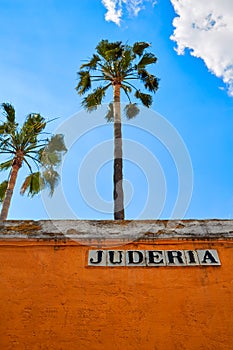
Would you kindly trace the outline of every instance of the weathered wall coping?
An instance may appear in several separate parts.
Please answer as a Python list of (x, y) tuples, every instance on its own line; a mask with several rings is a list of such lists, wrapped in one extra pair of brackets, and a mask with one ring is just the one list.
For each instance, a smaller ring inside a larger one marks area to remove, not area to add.
[(142, 240), (179, 239), (190, 239), (194, 240), (205, 239), (233, 239), (233, 220), (223, 220), (213, 219), (211, 220), (146, 220), (108, 221), (86, 220), (43, 220), (39, 221), (25, 220), (11, 220), (0, 222), (0, 241), (8, 239), (26, 240), (30, 239), (35, 240), (60, 240), (64, 241), (71, 240), (133, 240)]

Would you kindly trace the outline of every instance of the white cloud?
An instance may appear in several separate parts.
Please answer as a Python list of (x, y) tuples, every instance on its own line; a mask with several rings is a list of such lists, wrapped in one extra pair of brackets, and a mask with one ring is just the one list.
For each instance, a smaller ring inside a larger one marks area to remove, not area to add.
[(115, 0), (102, 0), (103, 5), (106, 7), (107, 11), (107, 12), (105, 15), (106, 22), (107, 21), (111, 21), (117, 24), (118, 25), (120, 25), (120, 22), (122, 14), (122, 6), (121, 1)]
[(233, 0), (213, 0), (209, 1), (197, 0), (171, 0), (177, 15), (173, 22), (175, 29), (171, 39), (177, 42), (177, 54), (183, 54), (186, 48), (191, 49), (190, 54), (196, 57), (202, 58), (210, 71), (218, 77), (222, 78), (224, 82), (227, 86), (229, 95), (233, 96), (233, 9)]
[[(203, 59), (209, 70), (218, 77), (222, 79), (227, 86), (229, 95), (233, 96), (233, 4), (233, 0), (213, 0), (209, 1), (199, 0), (170, 0), (174, 7), (175, 11), (178, 16), (174, 19), (173, 24), (175, 28), (173, 35), (171, 37), (177, 44), (176, 50), (178, 54), (184, 54), (186, 48), (190, 50), (190, 54), (196, 57)], [(126, 12), (131, 16), (137, 16), (139, 12), (143, 9), (146, 2), (149, 2), (154, 5), (157, 1), (149, 0), (102, 0), (103, 5), (106, 7), (107, 11), (105, 15), (105, 19), (120, 25), (123, 16)]]
[(155, 0), (102, 0), (103, 5), (107, 8), (107, 12), (105, 16), (106, 21), (111, 21), (117, 24), (119, 26), (123, 15), (125, 11), (131, 16), (137, 16), (140, 11), (144, 8), (144, 3), (147, 2), (151, 2), (154, 6), (156, 2)]

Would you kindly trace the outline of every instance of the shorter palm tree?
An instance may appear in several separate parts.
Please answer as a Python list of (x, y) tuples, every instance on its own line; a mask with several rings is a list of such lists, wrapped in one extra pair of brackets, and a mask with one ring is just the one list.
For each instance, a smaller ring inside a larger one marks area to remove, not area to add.
[(47, 124), (45, 120), (40, 114), (32, 113), (27, 116), (21, 128), (15, 120), (15, 109), (10, 103), (2, 103), (3, 114), (6, 119), (0, 126), (0, 150), (1, 156), (5, 157), (4, 161), (0, 163), (0, 171), (9, 171), (8, 179), (4, 181), (0, 184), (0, 202), (2, 202), (2, 207), (0, 216), (0, 220), (6, 220), (7, 218), (10, 205), (19, 170), (25, 165), (29, 169), (29, 174), (26, 178), (21, 187), (21, 194), (27, 193), (28, 196), (32, 197), (46, 187), (48, 187), (51, 195), (53, 194), (56, 185), (59, 179), (59, 175), (56, 169), (61, 162), (62, 155), (66, 150), (63, 135), (58, 134), (46, 139), (44, 130)]

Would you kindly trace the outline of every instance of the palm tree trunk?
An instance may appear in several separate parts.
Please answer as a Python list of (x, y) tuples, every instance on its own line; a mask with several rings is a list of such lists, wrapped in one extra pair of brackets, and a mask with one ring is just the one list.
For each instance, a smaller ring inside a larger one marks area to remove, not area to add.
[(122, 142), (121, 120), (120, 97), (120, 88), (121, 88), (120, 84), (113, 85), (114, 91), (114, 107), (113, 105), (114, 111), (114, 172), (113, 176), (114, 188), (113, 196), (114, 200), (114, 220), (124, 220), (124, 204), (123, 181), (123, 175)]
[(22, 164), (18, 163), (16, 159), (13, 163), (7, 189), (6, 190), (5, 197), (3, 201), (2, 208), (0, 216), (0, 220), (6, 220), (7, 218), (10, 205), (17, 177), (18, 173), (19, 170)]

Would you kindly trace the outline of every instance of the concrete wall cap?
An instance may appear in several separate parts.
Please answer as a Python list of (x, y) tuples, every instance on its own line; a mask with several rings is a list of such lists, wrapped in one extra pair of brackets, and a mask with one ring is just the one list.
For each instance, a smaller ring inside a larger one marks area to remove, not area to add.
[(181, 239), (233, 239), (233, 220), (225, 220), (211, 219), (209, 220), (137, 220), (113, 221), (83, 220), (42, 220), (38, 221), (28, 220), (9, 220), (0, 222), (0, 240), (13, 239), (18, 239), (23, 240), (27, 239), (58, 240), (88, 240), (92, 239), (97, 240), (113, 240), (111, 239), (138, 240)]

